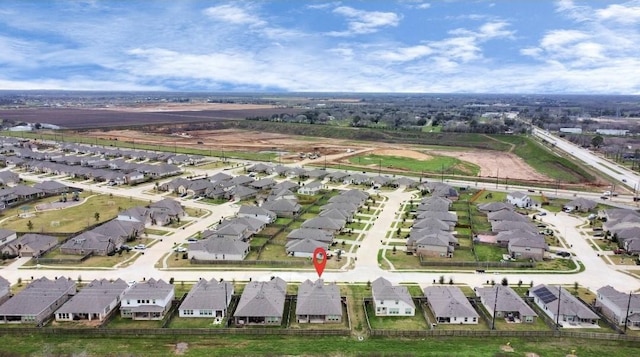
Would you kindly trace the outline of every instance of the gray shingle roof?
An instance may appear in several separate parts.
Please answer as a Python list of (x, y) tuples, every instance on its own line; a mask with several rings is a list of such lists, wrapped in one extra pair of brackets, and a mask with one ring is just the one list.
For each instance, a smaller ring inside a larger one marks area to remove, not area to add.
[[(527, 305), (521, 297), (511, 288), (508, 286), (496, 285), (492, 287), (481, 287), (475, 289), (477, 295), (481, 298), (483, 303), (489, 311), (492, 311), (495, 305), (496, 311), (511, 312), (519, 312), (520, 316), (537, 316), (533, 309)], [(496, 289), (498, 295), (496, 304)]]
[(334, 238), (333, 234), (327, 231), (319, 229), (307, 228), (299, 228), (292, 231), (287, 235), (287, 239), (292, 240), (303, 239), (307, 238), (319, 241), (327, 242), (331, 242)]
[(134, 300), (141, 299), (163, 299), (170, 295), (174, 290), (174, 286), (165, 282), (162, 280), (156, 280), (152, 278), (144, 282), (135, 284), (127, 291), (123, 297), (123, 300), (128, 299)]
[(267, 282), (258, 282), (254, 281), (247, 284), (242, 294), (234, 315), (237, 317), (282, 317), (284, 309), (284, 305), (286, 293), (286, 282), (280, 278), (277, 277)]
[(0, 316), (13, 316), (38, 315), (54, 303), (61, 297), (66, 294), (71, 290), (75, 294), (75, 281), (61, 277), (55, 280), (50, 280), (43, 276), (42, 278), (35, 280), (9, 300), (0, 306)]
[(230, 302), (234, 289), (232, 284), (228, 282), (219, 282), (214, 279), (208, 281), (205, 279), (201, 279), (192, 287), (187, 296), (180, 306), (180, 310), (188, 309), (193, 310), (200, 309), (225, 310)]
[(106, 279), (100, 280), (96, 279), (83, 288), (60, 308), (56, 313), (105, 313), (105, 309), (128, 289), (129, 285), (121, 279), (116, 280), (112, 282)]
[(204, 239), (189, 245), (188, 250), (191, 252), (198, 251), (202, 251), (213, 254), (238, 255), (243, 255), (249, 247), (249, 244), (241, 240), (228, 237), (223, 237), (219, 238), (216, 237), (212, 238)]
[(459, 317), (457, 318), (472, 317), (480, 317), (459, 288), (455, 286), (431, 286), (424, 289), (424, 293), (436, 318)]
[(403, 286), (394, 286), (387, 280), (381, 277), (380, 277), (372, 282), (372, 295), (375, 300), (397, 300), (402, 301), (415, 309), (415, 305), (411, 296), (408, 291), (407, 287)]
[[(530, 289), (530, 296), (541, 296), (541, 288), (545, 287), (552, 296), (556, 298), (546, 303), (545, 306), (554, 314), (556, 314), (558, 310), (558, 304), (560, 304), (560, 314), (562, 315), (577, 316), (582, 319), (599, 319), (599, 316), (592, 311), (578, 300), (567, 290), (557, 286), (554, 286), (541, 284)], [(561, 299), (557, 299), (559, 295)]]
[(335, 315), (342, 316), (342, 307), (339, 287), (334, 283), (325, 285), (323, 279), (319, 279), (314, 282), (307, 280), (299, 286), (296, 307), (296, 315)]
[(307, 238), (303, 239), (290, 240), (286, 243), (285, 248), (287, 252), (312, 253), (314, 253), (315, 249), (320, 247), (326, 250), (328, 249), (329, 243), (327, 242), (323, 242)]

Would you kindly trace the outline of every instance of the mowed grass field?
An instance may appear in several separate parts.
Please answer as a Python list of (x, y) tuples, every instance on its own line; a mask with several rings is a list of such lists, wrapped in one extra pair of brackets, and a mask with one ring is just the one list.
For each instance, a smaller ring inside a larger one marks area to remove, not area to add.
[[(169, 336), (148, 336), (142, 335), (112, 338), (98, 338), (88, 335), (65, 334), (55, 335), (32, 334), (18, 335), (9, 334), (3, 336), (2, 356), (163, 356), (176, 356), (176, 344), (186, 343), (186, 351), (182, 355), (187, 357), (206, 356), (279, 356), (286, 355), (309, 356), (436, 356), (461, 357), (526, 356), (528, 352), (547, 357), (564, 357), (571, 354), (582, 357), (621, 356), (636, 356), (640, 351), (640, 344), (628, 342), (600, 341), (559, 338), (479, 338), (457, 337), (409, 339), (397, 338), (370, 338), (359, 341), (353, 337), (311, 337), (214, 335), (202, 336), (173, 335)], [(508, 342), (514, 352), (507, 353), (502, 350)]]
[(476, 176), (479, 171), (479, 167), (474, 164), (460, 160), (456, 158), (444, 156), (434, 156), (427, 160), (421, 160), (405, 157), (371, 154), (360, 155), (349, 158), (349, 162), (355, 165), (361, 165), (381, 167), (383, 169), (399, 169), (412, 172), (441, 173)]
[[(32, 208), (28, 211), (35, 216), (19, 218), (20, 206), (3, 214), (2, 218), (6, 218), (0, 224), (0, 228), (8, 229), (20, 232), (29, 232), (28, 222), (31, 221), (33, 226), (31, 231), (36, 232), (65, 233), (75, 233), (85, 228), (90, 225), (107, 221), (116, 217), (119, 211), (128, 209), (135, 206), (148, 204), (148, 202), (117, 196), (113, 196), (102, 194), (87, 194), (86, 201), (74, 206), (66, 208), (35, 212), (33, 209), (39, 202), (35, 202), (26, 204)], [(99, 218), (97, 221), (94, 213), (99, 213)]]

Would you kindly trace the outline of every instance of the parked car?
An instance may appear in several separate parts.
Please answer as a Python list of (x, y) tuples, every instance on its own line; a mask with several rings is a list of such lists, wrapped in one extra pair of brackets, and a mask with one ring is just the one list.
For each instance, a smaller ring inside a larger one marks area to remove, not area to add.
[(187, 252), (187, 248), (183, 247), (177, 247), (173, 250), (176, 252)]
[(624, 254), (627, 252), (623, 249), (616, 249), (612, 252), (614, 252), (614, 254)]
[(144, 250), (146, 249), (146, 245), (142, 244), (137, 244), (139, 245), (134, 246), (134, 249), (139, 250)]
[(191, 243), (193, 242), (197, 242), (198, 240), (197, 238), (193, 237), (189, 237), (188, 239), (187, 237), (187, 242)]
[(536, 215), (540, 216), (545, 216), (548, 214), (545, 212), (541, 212)]
[(571, 255), (571, 253), (564, 251), (560, 251), (556, 252), (556, 255), (561, 256), (567, 258), (565, 257), (570, 257)]

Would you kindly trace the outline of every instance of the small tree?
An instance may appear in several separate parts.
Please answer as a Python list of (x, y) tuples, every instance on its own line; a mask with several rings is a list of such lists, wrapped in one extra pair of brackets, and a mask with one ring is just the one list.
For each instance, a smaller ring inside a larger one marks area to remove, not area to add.
[(79, 275), (77, 279), (78, 284), (81, 284), (82, 282), (82, 277)]
[(30, 219), (27, 223), (27, 227), (29, 231), (32, 231), (34, 227), (34, 225), (32, 221)]
[(173, 285), (175, 280), (174, 281), (174, 277), (170, 277), (169, 282), (169, 284)]
[(367, 281), (366, 287), (368, 288), (366, 289), (370, 289), (371, 287), (371, 281)]
[(95, 220), (96, 222), (100, 220), (100, 214), (99, 212), (95, 212), (94, 215)]
[(501, 285), (504, 286), (508, 286), (508, 281), (506, 277), (504, 277), (501, 282)]
[(575, 292), (577, 292), (579, 287), (579, 283), (577, 281), (573, 283), (575, 284), (574, 285), (573, 287)]
[(523, 284), (522, 280), (519, 280), (517, 284), (518, 287), (521, 287), (522, 283)]
[(395, 254), (396, 254), (397, 250), (397, 247), (394, 245), (392, 249), (392, 253)]
[(22, 286), (22, 278), (18, 278), (17, 282), (18, 286)]
[(439, 278), (439, 284), (444, 284), (445, 280), (445, 277), (441, 275)]

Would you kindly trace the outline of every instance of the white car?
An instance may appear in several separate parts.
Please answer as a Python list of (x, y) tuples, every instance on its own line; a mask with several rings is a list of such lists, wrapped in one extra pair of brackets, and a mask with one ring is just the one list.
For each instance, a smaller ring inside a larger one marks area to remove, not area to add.
[(187, 248), (183, 247), (178, 247), (173, 250), (176, 252), (187, 252)]
[(135, 246), (134, 245), (134, 249), (139, 250), (145, 250), (146, 248), (147, 247), (143, 244), (139, 244)]

